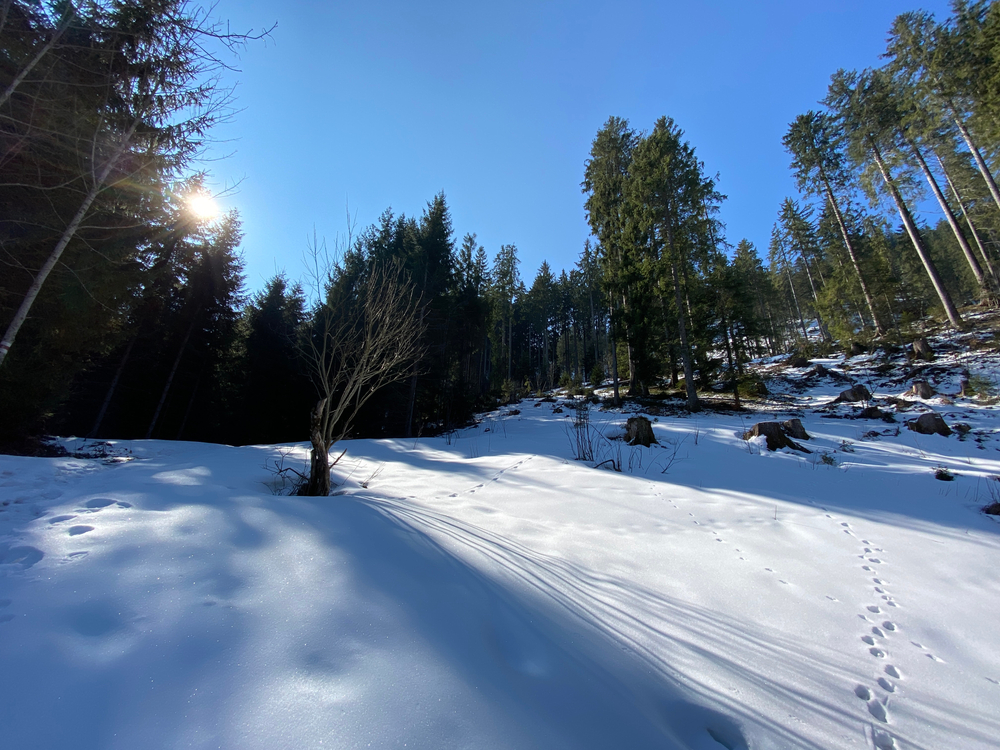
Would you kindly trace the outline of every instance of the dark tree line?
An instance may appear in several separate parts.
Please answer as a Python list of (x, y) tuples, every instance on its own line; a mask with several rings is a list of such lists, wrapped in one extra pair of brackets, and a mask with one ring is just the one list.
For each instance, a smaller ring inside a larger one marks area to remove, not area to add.
[[(898, 17), (891, 31), (882, 68), (835, 73), (822, 108), (796, 117), (784, 139), (801, 195), (782, 201), (764, 258), (748, 240), (728, 245), (718, 215), (724, 196), (675, 121), (664, 116), (645, 132), (614, 116), (597, 132), (584, 167), (583, 192), (592, 233), (572, 269), (554, 270), (547, 262), (525, 277), (513, 243), (486, 251), (472, 233), (457, 238), (443, 193), (433, 198), (418, 218), (387, 211), (302, 284), (278, 274), (256, 294), (246, 294), (239, 253), (240, 221), (235, 213), (208, 223), (191, 214), (190, 197), (204, 193), (204, 176), (191, 171), (212, 125), (229, 114), (228, 92), (217, 89), (218, 56), (249, 39), (225, 35), (198, 6), (184, 0), (118, 0), (81, 4), (0, 1), (0, 264), (0, 327), (4, 332), (0, 377), (0, 439), (43, 430), (93, 436), (177, 438), (245, 443), (300, 441), (319, 430), (326, 444), (344, 434), (413, 436), (461, 426), (476, 410), (547, 388), (608, 382), (617, 398), (674, 390), (694, 409), (706, 387), (752, 394), (751, 359), (807, 348), (905, 337), (912, 323), (929, 314), (963, 328), (963, 305), (994, 305), (999, 298), (1000, 191), (994, 178), (1000, 135), (1000, 5), (959, 1), (943, 22), (919, 11)], [(331, 335), (388, 328), (392, 317), (361, 304), (373, 279), (383, 279), (413, 324), (386, 377), (331, 386), (319, 372), (343, 372), (357, 352), (327, 346)]]

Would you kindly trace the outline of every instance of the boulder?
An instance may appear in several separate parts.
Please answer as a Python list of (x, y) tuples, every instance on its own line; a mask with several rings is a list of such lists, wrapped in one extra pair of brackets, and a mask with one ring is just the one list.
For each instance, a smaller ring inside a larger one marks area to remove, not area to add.
[(774, 451), (784, 448), (789, 448), (806, 453), (812, 452), (790, 439), (778, 422), (760, 422), (755, 424), (741, 437), (746, 441), (756, 437), (765, 436), (768, 451)]
[(926, 338), (922, 337), (912, 342), (912, 349), (914, 356), (923, 359), (934, 359), (934, 352)]
[(786, 362), (787, 366), (798, 368), (808, 367), (810, 363), (808, 359), (800, 355), (792, 355)]
[(933, 387), (925, 380), (915, 380), (909, 394), (922, 399), (931, 399), (936, 393)]
[(780, 423), (783, 431), (786, 435), (792, 438), (804, 440), (809, 440), (810, 437), (803, 426), (801, 420), (797, 418), (793, 418)]
[(840, 395), (835, 399), (833, 403), (855, 403), (863, 401), (867, 401), (871, 399), (872, 395), (865, 385), (854, 385), (852, 388), (842, 391)]
[(907, 422), (907, 427), (911, 430), (919, 433), (928, 435), (935, 434), (941, 435), (946, 437), (952, 434), (952, 431), (945, 422), (943, 418), (937, 412), (929, 412), (919, 416), (917, 419)]
[(644, 417), (630, 417), (626, 422), (625, 441), (630, 445), (641, 445), (648, 448), (652, 443), (657, 443), (650, 420)]

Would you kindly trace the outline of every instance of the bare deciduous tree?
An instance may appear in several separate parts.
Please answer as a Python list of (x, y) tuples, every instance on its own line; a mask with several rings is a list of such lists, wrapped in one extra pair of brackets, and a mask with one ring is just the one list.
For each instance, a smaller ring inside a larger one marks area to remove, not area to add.
[(304, 345), (304, 353), (319, 396), (310, 421), (311, 458), (309, 481), (304, 493), (310, 496), (328, 496), (331, 487), (329, 453), (335, 443), (347, 436), (360, 409), (376, 391), (410, 375), (412, 366), (422, 355), (422, 324), (419, 313), (419, 299), (412, 284), (397, 264), (372, 263), (352, 275), (339, 265), (328, 270), (325, 293), (315, 312), (313, 328)]

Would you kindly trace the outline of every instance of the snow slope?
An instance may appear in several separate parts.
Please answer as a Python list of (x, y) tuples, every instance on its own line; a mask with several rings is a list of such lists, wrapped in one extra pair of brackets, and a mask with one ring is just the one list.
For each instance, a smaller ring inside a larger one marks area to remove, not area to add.
[[(454, 436), (419, 440), (351, 441), (337, 469), (340, 495), (318, 499), (271, 495), (265, 463), (304, 461), (303, 446), (245, 448), (151, 441), (119, 443), (135, 460), (0, 457), (0, 636), (0, 746), (14, 748), (688, 748), (692, 750), (798, 748), (996, 748), (1000, 739), (999, 525), (980, 511), (1000, 470), (991, 411), (966, 402), (980, 441), (893, 432), (889, 424), (803, 415), (813, 454), (770, 453), (738, 437), (750, 420), (731, 414), (659, 419), (653, 426), (662, 446), (621, 449), (625, 472), (617, 473), (572, 460), (570, 415), (525, 400), (516, 416), (495, 415)], [(593, 410), (594, 426), (612, 433), (624, 415)], [(949, 467), (956, 480), (936, 481), (936, 467)]]

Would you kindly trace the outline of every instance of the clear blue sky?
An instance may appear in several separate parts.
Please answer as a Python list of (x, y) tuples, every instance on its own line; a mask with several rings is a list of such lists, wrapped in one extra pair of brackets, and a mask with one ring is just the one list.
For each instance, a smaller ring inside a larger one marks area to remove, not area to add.
[(360, 229), (376, 220), (385, 208), (416, 216), (437, 191), (445, 191), (458, 238), (473, 231), (492, 257), (502, 243), (517, 244), (527, 284), (544, 258), (556, 269), (572, 267), (588, 234), (579, 185), (593, 136), (611, 114), (628, 118), (635, 128), (648, 129), (660, 114), (674, 117), (711, 173), (718, 172), (725, 201), (721, 215), (731, 244), (748, 237), (764, 254), (781, 198), (795, 193), (781, 139), (789, 122), (824, 96), (829, 75), (838, 69), (877, 65), (889, 24), (898, 13), (920, 7), (945, 17), (949, 4), (943, 0), (806, 2), (517, 2), (495, 3), (368, 0), (360, 2), (221, 0), (215, 10), (238, 30), (278, 23), (270, 41), (251, 45), (239, 61), (238, 117), (217, 132), (216, 154), (232, 153), (228, 158), (206, 164), (217, 186), (242, 179), (238, 190), (222, 202), (242, 214), (248, 287), (257, 288), (279, 268), (298, 278), (307, 237), (315, 230), (329, 240), (345, 230), (348, 203)]

